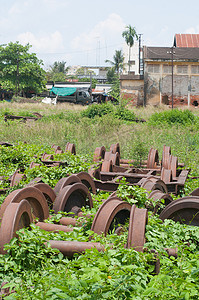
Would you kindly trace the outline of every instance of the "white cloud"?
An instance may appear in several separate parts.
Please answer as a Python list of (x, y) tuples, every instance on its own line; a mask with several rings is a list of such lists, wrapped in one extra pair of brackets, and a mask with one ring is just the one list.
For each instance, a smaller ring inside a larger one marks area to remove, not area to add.
[(34, 52), (45, 53), (53, 53), (58, 52), (56, 53), (63, 51), (64, 47), (63, 46), (63, 39), (62, 35), (59, 31), (55, 31), (55, 32), (49, 35), (47, 34), (40, 36), (37, 37), (37, 36), (30, 32), (26, 32), (18, 35), (17, 39), (21, 44), (25, 44), (30, 43), (28, 44), (32, 45), (32, 49)]
[(99, 41), (105, 42), (107, 40), (113, 40), (119, 36), (121, 36), (121, 34), (125, 27), (125, 24), (122, 19), (118, 14), (113, 13), (108, 16), (108, 18), (94, 26), (94, 28), (88, 32), (84, 32), (77, 36), (72, 40), (71, 44), (74, 49), (85, 50), (93, 49), (96, 45), (98, 40)]

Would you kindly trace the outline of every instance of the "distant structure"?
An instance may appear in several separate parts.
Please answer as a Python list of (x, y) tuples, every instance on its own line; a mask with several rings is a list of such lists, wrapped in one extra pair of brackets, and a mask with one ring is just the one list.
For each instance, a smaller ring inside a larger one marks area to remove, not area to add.
[(199, 46), (199, 34), (175, 34), (174, 41), (174, 47), (182, 48), (198, 48)]

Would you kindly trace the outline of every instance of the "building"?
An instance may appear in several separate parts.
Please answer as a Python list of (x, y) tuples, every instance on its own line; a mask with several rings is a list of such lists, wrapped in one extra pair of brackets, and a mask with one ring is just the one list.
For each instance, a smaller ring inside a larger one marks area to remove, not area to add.
[(161, 103), (166, 104), (172, 104), (172, 98), (174, 105), (193, 105), (198, 106), (199, 102), (199, 47), (148, 47), (144, 46), (144, 84), (145, 96), (144, 100), (145, 104), (157, 104)]

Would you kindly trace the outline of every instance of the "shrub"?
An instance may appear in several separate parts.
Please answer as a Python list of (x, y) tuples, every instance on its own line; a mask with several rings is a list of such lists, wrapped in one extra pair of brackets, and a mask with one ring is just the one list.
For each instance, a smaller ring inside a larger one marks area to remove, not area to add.
[(172, 110), (166, 111), (152, 114), (152, 115), (149, 120), (149, 123), (152, 125), (166, 124), (171, 125), (177, 124), (184, 125), (188, 125), (192, 124), (196, 121), (196, 117), (191, 111), (187, 110), (181, 111), (183, 110), (174, 109)]

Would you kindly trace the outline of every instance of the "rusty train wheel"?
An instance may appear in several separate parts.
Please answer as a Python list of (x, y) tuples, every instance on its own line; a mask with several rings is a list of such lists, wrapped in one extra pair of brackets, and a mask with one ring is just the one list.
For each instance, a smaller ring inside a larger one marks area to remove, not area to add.
[(147, 164), (147, 168), (150, 169), (155, 169), (157, 166), (159, 162), (159, 160), (158, 151), (155, 149), (151, 148), (148, 155)]
[[(159, 190), (156, 190), (152, 191), (149, 195), (149, 199), (153, 200), (151, 201), (156, 201), (158, 202), (157, 203), (155, 207), (153, 205), (154, 212), (160, 214), (163, 209), (159, 208), (160, 206), (160, 202), (161, 204), (163, 199), (164, 203), (164, 206), (166, 206), (170, 204), (173, 200), (173, 198), (168, 194), (166, 194), (162, 192)], [(157, 201), (158, 199), (160, 201)]]
[(117, 144), (112, 144), (110, 147), (110, 151), (115, 154), (116, 153), (118, 153), (120, 156), (120, 147), (119, 143), (115, 143)]
[(113, 172), (113, 165), (112, 160), (104, 160), (101, 166), (101, 172)]
[(105, 154), (106, 150), (104, 146), (100, 147), (97, 147), (94, 152), (94, 162), (97, 162), (103, 159), (104, 159)]
[(47, 202), (50, 208), (52, 209), (52, 207), (56, 197), (56, 195), (54, 191), (48, 184), (42, 183), (37, 183), (32, 186), (40, 190), (43, 194), (46, 199)]
[(141, 186), (142, 187), (148, 191), (159, 190), (163, 192), (164, 193), (168, 193), (168, 190), (166, 185), (163, 181), (158, 179), (158, 180), (153, 181), (153, 179), (147, 179), (146, 177), (146, 180), (143, 180)]
[(73, 209), (73, 207), (79, 208), (78, 213), (80, 209), (81, 211), (81, 207), (88, 205), (91, 209), (93, 206), (93, 204), (92, 200), (91, 195), (88, 189), (84, 184), (80, 183), (73, 183), (75, 184), (66, 186), (62, 189), (60, 191), (54, 202), (53, 208), (56, 214), (58, 211), (71, 212)]
[(166, 168), (167, 170), (169, 167), (170, 158), (171, 152), (171, 148), (169, 146), (165, 146), (164, 144), (163, 148), (162, 159), (162, 167)]
[(120, 198), (116, 197), (114, 198), (110, 198), (103, 202), (103, 203), (98, 210), (94, 218), (91, 228), (91, 230), (98, 234), (104, 233), (102, 234), (106, 235), (110, 230), (112, 230), (122, 224), (125, 224), (130, 215), (131, 206), (129, 203), (122, 201)]
[(10, 242), (10, 240), (14, 237), (16, 237), (16, 232), (20, 229), (27, 227), (32, 223), (33, 219), (31, 212), (31, 206), (27, 200), (22, 200), (18, 203), (12, 203), (8, 205), (5, 211), (1, 222), (0, 235), (0, 252), (1, 254), (5, 254), (7, 252), (3, 249), (5, 244)]
[(147, 209), (140, 209), (133, 205), (131, 209), (129, 223), (129, 227), (127, 243), (127, 248), (131, 248), (133, 247), (136, 251), (141, 252), (143, 252), (143, 249), (145, 241), (145, 230), (148, 218), (148, 214)]
[(95, 166), (91, 166), (91, 167), (88, 171), (88, 173), (91, 177), (96, 179), (101, 180), (101, 175), (99, 166), (97, 169)]
[(76, 155), (76, 149), (75, 144), (67, 142), (65, 149), (65, 152), (67, 152), (67, 151), (71, 153), (72, 154)]
[(13, 175), (11, 177), (10, 187), (12, 187), (18, 184), (21, 180), (26, 178), (27, 177), (23, 174), (17, 173), (20, 171), (18, 170), (16, 171), (15, 171)]
[(48, 218), (49, 216), (49, 210), (47, 202), (44, 196), (41, 191), (34, 187), (26, 187), (22, 189), (15, 190), (8, 195), (5, 199), (0, 208), (0, 219), (2, 218), (5, 211), (5, 210), (9, 204), (14, 203), (18, 203), (24, 199), (28, 201), (32, 208), (34, 217), (39, 218), (40, 221), (44, 221), (43, 220)]
[(93, 192), (91, 193), (96, 194), (96, 189), (93, 178), (86, 172), (79, 172), (77, 175), (77, 176), (81, 181), (84, 185), (86, 185), (90, 192)]
[(177, 222), (184, 224), (196, 226), (199, 226), (199, 197), (195, 196), (187, 196), (189, 197), (184, 197), (176, 200), (172, 202), (168, 205), (165, 208), (161, 213), (159, 217), (163, 221), (166, 219), (171, 219)]
[(199, 196), (199, 188), (196, 189), (190, 193), (190, 196)]
[(168, 169), (166, 169), (163, 167), (162, 166), (161, 173), (161, 180), (167, 184), (168, 183), (172, 182), (172, 171)]
[(110, 156), (110, 160), (112, 160), (113, 165), (119, 166), (120, 164), (120, 156), (118, 152), (114, 153), (113, 152)]
[(69, 175), (71, 176), (61, 178), (57, 183), (54, 189), (55, 194), (56, 194), (57, 196), (61, 189), (63, 189), (65, 186), (70, 185), (71, 185), (75, 183), (81, 183), (81, 181), (79, 177), (76, 176), (78, 175)]
[(177, 175), (178, 160), (178, 158), (174, 156), (171, 155), (170, 158), (169, 164), (169, 168), (172, 172), (172, 177), (176, 177)]

